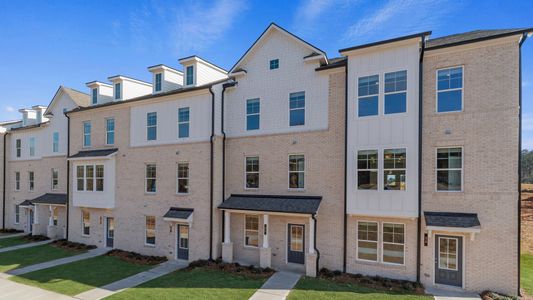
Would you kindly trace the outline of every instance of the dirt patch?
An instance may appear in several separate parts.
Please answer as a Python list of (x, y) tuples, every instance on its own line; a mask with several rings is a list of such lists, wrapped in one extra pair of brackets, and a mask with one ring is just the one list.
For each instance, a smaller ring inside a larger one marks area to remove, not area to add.
[(489, 291), (483, 291), (480, 296), (484, 300), (517, 300), (520, 298), (511, 296), (504, 295)]
[(528, 192), (522, 191), (521, 198), (521, 215), (522, 213), (521, 220), (522, 224), (521, 229), (522, 251), (530, 253), (533, 253), (533, 192)]
[(0, 233), (21, 233), (24, 231), (10, 228), (5, 228), (7, 229), (0, 229)]
[(97, 247), (93, 245), (88, 245), (81, 243), (71, 242), (64, 239), (60, 239), (62, 240), (57, 240), (52, 242), (51, 245), (55, 247), (70, 250), (76, 250), (80, 251), (87, 250), (95, 249)]
[(238, 263), (224, 263), (219, 259), (215, 261), (201, 260), (191, 262), (187, 268), (187, 270), (191, 270), (197, 268), (202, 268), (220, 271), (231, 273), (243, 276), (247, 278), (256, 279), (262, 279), (269, 278), (276, 271), (270, 268), (263, 268), (252, 266), (243, 266)]
[(122, 260), (132, 263), (146, 265), (157, 265), (166, 261), (167, 261), (167, 257), (157, 256), (149, 256), (143, 255), (135, 252), (131, 252), (115, 249), (106, 253), (107, 256), (112, 256), (120, 258)]

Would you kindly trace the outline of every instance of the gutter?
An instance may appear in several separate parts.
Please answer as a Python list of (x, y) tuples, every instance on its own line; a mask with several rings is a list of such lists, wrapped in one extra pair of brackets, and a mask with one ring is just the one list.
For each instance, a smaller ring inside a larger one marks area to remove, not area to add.
[[(345, 70), (345, 103), (344, 130), (344, 191), (344, 202), (343, 239), (343, 272), (346, 273), (347, 259), (347, 225), (348, 221), (347, 202), (347, 182), (348, 168), (347, 164), (348, 140), (348, 59), (346, 59)], [(316, 232), (316, 226), (315, 229)]]
[(6, 172), (7, 174), (6, 165), (6, 141), (8, 133), (7, 130), (4, 134), (3, 139), (3, 187), (2, 192), (3, 190), (2, 210), (2, 229), (5, 229), (6, 206)]
[(317, 254), (316, 263), (316, 274), (318, 277), (319, 272), (319, 268), (320, 254), (319, 250), (317, 248), (317, 223), (316, 214), (312, 214), (311, 216), (314, 221), (314, 238), (313, 236), (314, 242), (314, 249)]
[[(67, 159), (67, 186), (66, 190), (67, 194), (66, 211), (66, 231), (65, 238), (68, 242), (69, 238), (69, 230), (70, 208), (70, 160)], [(66, 111), (64, 114), (67, 119), (67, 158), (70, 157), (70, 118)]]
[(213, 255), (212, 254), (213, 246), (212, 241), (213, 243), (213, 211), (214, 189), (214, 150), (215, 128), (214, 124), (215, 116), (215, 95), (211, 87), (209, 87), (209, 91), (212, 97), (212, 103), (211, 116), (211, 126), (210, 149), (210, 206), (210, 210), (209, 245), (209, 260), (212, 260)]

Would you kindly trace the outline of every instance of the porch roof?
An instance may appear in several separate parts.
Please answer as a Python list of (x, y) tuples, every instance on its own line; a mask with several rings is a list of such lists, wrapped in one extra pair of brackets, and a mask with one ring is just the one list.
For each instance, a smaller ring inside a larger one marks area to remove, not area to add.
[(291, 213), (300, 214), (310, 214), (312, 215), (317, 214), (322, 197), (320, 196), (302, 196), (280, 195), (253, 195), (233, 194), (219, 206), (219, 209), (226, 210), (264, 211), (265, 212)]
[(21, 207), (26, 207), (33, 206), (33, 202), (32, 204), (31, 200), (25, 200), (18, 205)]
[(466, 213), (444, 212), (424, 212), (424, 215), (427, 227), (442, 227), (465, 228), (479, 228), (480, 224), (477, 214), (473, 213)]
[(69, 156), (69, 159), (78, 158), (90, 158), (97, 157), (102, 158), (107, 157), (117, 152), (119, 148), (109, 148), (111, 149), (106, 149), (88, 150), (80, 151), (77, 153), (73, 155)]
[(67, 201), (67, 194), (53, 193), (46, 193), (34, 199), (30, 200), (27, 201), (29, 201), (33, 204), (40, 204), (59, 205), (66, 205)]
[(191, 218), (194, 210), (190, 208), (183, 208), (171, 207), (165, 214), (163, 217), (165, 221), (180, 221), (187, 222), (191, 221)]

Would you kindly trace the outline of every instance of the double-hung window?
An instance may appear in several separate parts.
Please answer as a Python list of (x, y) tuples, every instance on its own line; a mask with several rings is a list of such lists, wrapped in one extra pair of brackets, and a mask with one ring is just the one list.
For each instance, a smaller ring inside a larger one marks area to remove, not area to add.
[(379, 77), (380, 76), (376, 75), (361, 77), (358, 80), (358, 117), (373, 116), (378, 115), (379, 107)]
[(187, 162), (180, 162), (179, 164), (178, 162), (177, 175), (177, 193), (180, 194), (185, 194), (189, 193), (189, 163)]
[(96, 165), (95, 168), (96, 174), (95, 179), (95, 183), (96, 191), (103, 191), (104, 187), (104, 166), (102, 165)]
[(357, 185), (359, 190), (377, 190), (378, 186), (378, 150), (358, 150), (357, 163), (358, 168), (357, 175)]
[(15, 205), (15, 224), (19, 224), (20, 222), (20, 207), (19, 205)]
[(155, 112), (149, 112), (151, 113), (147, 113), (147, 140), (156, 140), (157, 138), (157, 113)]
[(155, 193), (156, 191), (156, 165), (154, 164), (147, 164), (146, 167), (145, 180), (146, 184), (145, 185), (145, 189), (146, 193)]
[(76, 169), (77, 187), (77, 191), (83, 191), (85, 190), (85, 186), (84, 182), (85, 170), (84, 166), (77, 166)]
[(97, 104), (97, 100), (98, 90), (97, 88), (93, 88), (92, 91), (92, 102), (93, 106), (95, 104)]
[(185, 138), (189, 137), (190, 117), (190, 111), (189, 107), (178, 108), (178, 138)]
[(186, 85), (192, 85), (194, 82), (194, 66), (187, 66), (186, 69)]
[(36, 141), (35, 137), (30, 137), (29, 140), (29, 155), (30, 157), (34, 157), (35, 155)]
[(247, 190), (248, 189), (255, 188), (259, 188), (259, 157), (246, 157), (245, 182)]
[(21, 186), (20, 183), (21, 178), (20, 176), (20, 172), (16, 171), (18, 172), (15, 172), (15, 191), (19, 191)]
[(256, 99), (248, 99), (246, 103), (246, 130), (258, 130), (260, 127), (260, 102), (259, 98), (254, 98)]
[(83, 122), (83, 146), (86, 147), (90, 147), (91, 145), (91, 123), (90, 121), (87, 121)]
[(443, 69), (437, 71), (437, 112), (447, 112), (460, 111), (462, 110), (463, 90), (463, 66), (458, 67)]
[(90, 215), (88, 211), (82, 210), (82, 235), (85, 236), (89, 236), (90, 234)]
[(94, 165), (87, 165), (89, 166), (85, 166), (85, 181), (86, 191), (94, 191)]
[(404, 264), (404, 248), (405, 228), (404, 224), (387, 223), (383, 223), (382, 260), (384, 263), (399, 264)]
[(117, 83), (114, 86), (115, 101), (116, 100), (121, 99), (121, 83)]
[(109, 145), (113, 145), (115, 142), (115, 122), (114, 118), (110, 118), (106, 119), (106, 144)]
[(146, 226), (145, 235), (145, 244), (148, 245), (155, 245), (156, 237), (155, 235), (156, 231), (156, 221), (155, 216), (146, 216), (145, 219), (145, 228)]
[(437, 160), (436, 164), (437, 166), (436, 170), (437, 184), (437, 191), (462, 191), (462, 173), (463, 169), (462, 162), (462, 148), (457, 147), (455, 148), (437, 148)]
[(403, 149), (385, 149), (383, 154), (384, 158), (383, 165), (384, 163), (384, 190), (406, 190), (406, 185), (405, 181), (406, 177), (406, 149), (402, 148)]
[(280, 68), (279, 67), (279, 59), (272, 59), (274, 60), (270, 60), (270, 65), (269, 63), (270, 69), (271, 70)]
[(22, 142), (21, 139), (16, 139), (16, 157), (19, 158), (21, 157)]
[(58, 220), (59, 216), (58, 213), (59, 215), (58, 209), (56, 206), (54, 209), (53, 207), (51, 212), (52, 216), (52, 222), (53, 226), (57, 226), (58, 224)]
[(303, 189), (305, 186), (304, 178), (305, 176), (305, 159), (304, 155), (289, 155), (289, 189)]
[(59, 132), (55, 131), (57, 132), (53, 132), (53, 147), (52, 151), (55, 153), (59, 152)]
[(357, 222), (357, 259), (361, 260), (374, 261), (378, 260), (378, 222)]
[(84, 165), (76, 167), (77, 191), (104, 191), (104, 165)]
[(35, 187), (35, 175), (34, 171), (29, 171), (28, 174), (29, 190), (29, 191), (33, 191)]
[(51, 171), (51, 189), (53, 190), (57, 190), (59, 185), (59, 176), (58, 172), (59, 172), (57, 168), (52, 168)]
[(259, 243), (259, 217), (256, 215), (245, 215), (245, 246), (252, 247), (258, 247)]
[(295, 93), (291, 93), (289, 101), (290, 121), (290, 126), (296, 126), (305, 125), (305, 92), (299, 92)]
[(385, 73), (384, 98), (384, 113), (387, 114), (402, 113), (406, 112), (407, 98), (407, 71), (402, 71), (395, 72), (389, 73)]
[(159, 73), (155, 74), (155, 91), (158, 92), (162, 90), (162, 73)]

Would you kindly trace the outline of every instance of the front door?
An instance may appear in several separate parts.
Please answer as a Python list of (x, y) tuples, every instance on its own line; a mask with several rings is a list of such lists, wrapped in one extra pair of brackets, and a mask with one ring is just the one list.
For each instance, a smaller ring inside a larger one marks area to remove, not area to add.
[(113, 248), (114, 242), (114, 218), (108, 217), (106, 219), (106, 247), (108, 247)]
[(305, 248), (304, 241), (305, 232), (304, 225), (288, 224), (288, 253), (287, 262), (293, 263), (304, 264), (305, 259), (304, 246)]
[(177, 258), (183, 260), (188, 260), (189, 258), (189, 226), (187, 225), (178, 225), (177, 235)]
[(435, 246), (435, 283), (440, 284), (462, 287), (463, 259), (462, 254), (463, 238), (459, 236), (452, 236), (436, 235), (435, 237), (436, 241)]
[(28, 219), (29, 233), (32, 234), (33, 232), (34, 217), (34, 213), (33, 209), (29, 209)]

